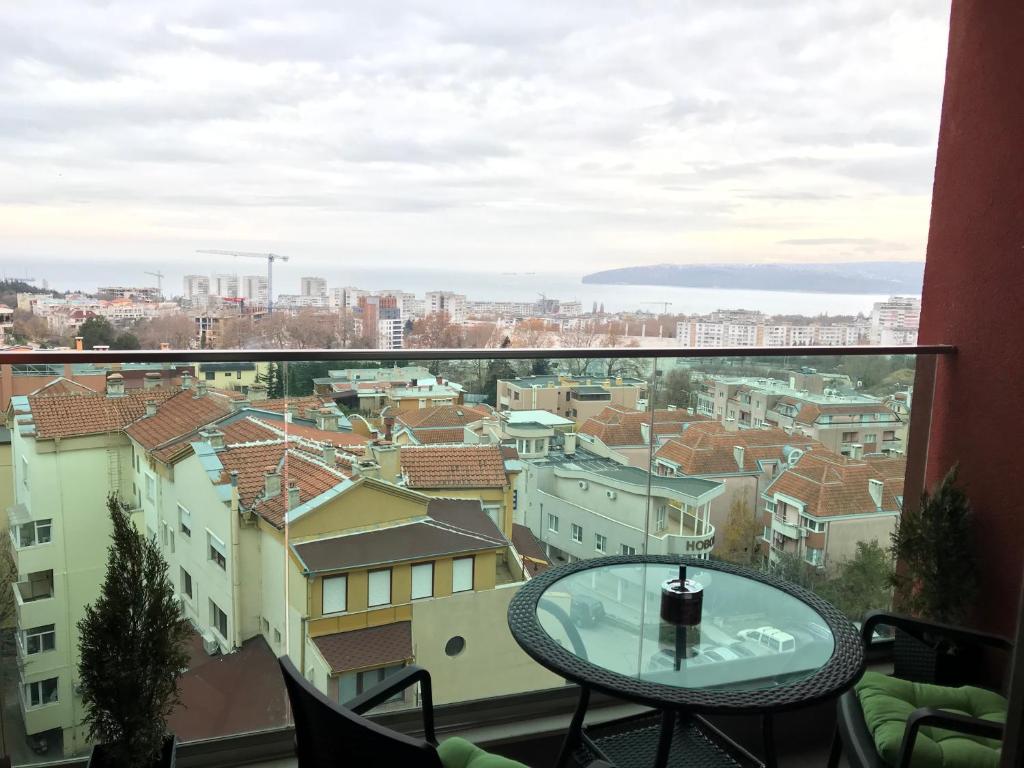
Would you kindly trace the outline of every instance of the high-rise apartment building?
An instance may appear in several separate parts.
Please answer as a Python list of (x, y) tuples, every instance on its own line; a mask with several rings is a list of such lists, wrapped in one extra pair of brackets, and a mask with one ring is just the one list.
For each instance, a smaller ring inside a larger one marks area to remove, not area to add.
[(445, 313), (451, 323), (460, 324), (465, 321), (467, 300), (465, 296), (448, 291), (433, 291), (425, 293), (425, 309), (428, 314)]
[(872, 310), (870, 336), (872, 343), (883, 345), (903, 345), (916, 343), (921, 311), (921, 299), (914, 297), (890, 297), (888, 301), (875, 303)]
[(255, 304), (266, 305), (268, 298), (268, 281), (266, 275), (247, 275), (242, 277), (242, 297), (251, 304)]
[(303, 296), (327, 296), (327, 283), (326, 279), (319, 277), (307, 276), (300, 279), (300, 294)]
[(240, 298), (238, 274), (220, 273), (212, 276), (210, 284), (210, 294), (216, 296), (223, 298)]
[(402, 315), (401, 300), (393, 295), (360, 296), (359, 302), (363, 331), (372, 348), (383, 349), (401, 349), (404, 337), (404, 323)]
[(185, 275), (183, 282), (183, 294), (184, 298), (194, 305), (201, 306), (205, 306), (209, 300), (210, 290), (210, 278), (204, 275), (193, 275)]

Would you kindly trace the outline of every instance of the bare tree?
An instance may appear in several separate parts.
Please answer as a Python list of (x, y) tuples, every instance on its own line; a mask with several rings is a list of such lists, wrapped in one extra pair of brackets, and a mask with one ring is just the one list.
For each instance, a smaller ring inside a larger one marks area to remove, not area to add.
[(168, 343), (172, 349), (187, 349), (191, 346), (196, 334), (195, 322), (190, 316), (183, 313), (175, 313), (143, 321), (137, 324), (134, 331), (144, 349), (158, 349), (161, 343)]
[(27, 310), (14, 310), (12, 334), (15, 339), (27, 342), (45, 342), (56, 336), (50, 332), (49, 327), (45, 318), (38, 316)]
[(414, 323), (412, 330), (405, 338), (405, 345), (412, 348), (434, 349), (459, 348), (465, 346), (465, 335), (462, 327), (451, 322), (448, 314), (443, 311), (430, 314)]
[(548, 346), (551, 333), (547, 323), (543, 319), (537, 318), (530, 318), (520, 322), (515, 326), (513, 336), (513, 346), (524, 348), (540, 348)]

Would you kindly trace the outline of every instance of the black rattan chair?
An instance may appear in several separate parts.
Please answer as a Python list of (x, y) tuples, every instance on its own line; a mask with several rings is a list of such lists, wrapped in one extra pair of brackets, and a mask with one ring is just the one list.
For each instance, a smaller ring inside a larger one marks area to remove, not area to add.
[[(861, 637), (867, 648), (879, 626), (895, 629), (893, 677), (915, 682), (950, 687), (969, 685), (1005, 692), (1005, 680), (994, 683), (988, 677), (990, 651), (1009, 653), (1013, 645), (1002, 637), (897, 614), (875, 611), (866, 615), (861, 628)], [(878, 753), (856, 690), (852, 689), (840, 698), (837, 705), (837, 726), (828, 765), (835, 768), (844, 749), (851, 768), (893, 768)], [(895, 767), (902, 768), (909, 766), (921, 728), (930, 726), (971, 736), (1000, 740), (1004, 731), (1001, 723), (930, 707), (921, 707), (911, 713), (907, 720)]]

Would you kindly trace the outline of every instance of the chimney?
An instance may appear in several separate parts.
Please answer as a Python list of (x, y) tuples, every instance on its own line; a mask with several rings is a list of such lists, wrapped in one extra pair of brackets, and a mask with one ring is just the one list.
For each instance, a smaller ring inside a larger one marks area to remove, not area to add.
[(577, 443), (577, 434), (574, 432), (567, 432), (564, 436), (563, 452), (567, 455), (571, 455), (575, 454)]
[(216, 451), (222, 450), (224, 447), (224, 434), (221, 430), (214, 429), (204, 430), (200, 432), (200, 437), (211, 445), (212, 448)]
[(160, 386), (162, 377), (159, 372), (151, 371), (144, 374), (144, 390), (151, 390)]
[(125, 394), (124, 379), (123, 374), (117, 373), (111, 373), (106, 379), (106, 395), (111, 398), (116, 397), (121, 397)]
[(737, 445), (733, 449), (733, 455), (737, 465), (741, 472), (744, 468), (744, 461), (745, 447)]
[(384, 436), (387, 441), (391, 441), (393, 436), (393, 431), (395, 420), (395, 416), (386, 416), (383, 421), (385, 432)]
[(194, 398), (198, 399), (207, 396), (207, 385), (205, 380), (197, 380), (195, 389), (195, 393)]
[(324, 444), (322, 450), (322, 457), (324, 462), (329, 466), (333, 467), (335, 464), (335, 447), (330, 444)]
[(236, 413), (242, 410), (245, 405), (246, 405), (246, 401), (242, 399), (231, 399), (229, 403), (229, 408), (231, 413)]
[(84, 338), (81, 336), (74, 337), (75, 345), (75, 351), (83, 351), (84, 347)]
[(191, 374), (187, 372), (183, 372), (181, 376), (181, 390), (191, 390), (193, 382), (193, 378)]
[(293, 483), (290, 484), (288, 491), (288, 510), (294, 509), (299, 506), (300, 500), (300, 490), (297, 484)]
[(327, 431), (338, 431), (340, 427), (338, 420), (331, 408), (325, 406), (318, 409), (317, 414), (317, 424), (319, 429)]
[(156, 415), (157, 411), (157, 404), (155, 400), (147, 400), (145, 403), (145, 417), (151, 417)]
[(281, 476), (276, 467), (267, 467), (264, 472), (265, 483), (264, 496), (268, 499), (277, 497), (281, 492)]
[(869, 479), (868, 483), (869, 489), (869, 493), (875, 505), (877, 511), (882, 509), (883, 491), (884, 486), (882, 481), (875, 479)]
[(166, 351), (170, 350), (170, 343), (168, 342), (160, 342), (159, 347), (160, 351)]

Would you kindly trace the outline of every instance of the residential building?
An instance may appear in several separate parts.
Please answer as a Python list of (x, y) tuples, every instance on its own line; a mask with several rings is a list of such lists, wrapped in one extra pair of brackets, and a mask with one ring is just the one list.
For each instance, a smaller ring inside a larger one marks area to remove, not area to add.
[(672, 436), (681, 434), (693, 423), (710, 421), (709, 416), (684, 409), (673, 408), (640, 411), (608, 406), (579, 425), (578, 429), (580, 445), (597, 454), (614, 458), (619, 461), (642, 469), (650, 468), (652, 453), (652, 420), (654, 450)]
[(386, 409), (381, 413), (385, 427), (385, 437), (397, 445), (462, 444), (476, 439), (484, 421), (494, 419), (494, 412), (489, 406), (449, 405), (441, 405), (422, 409), (398, 411), (394, 416), (390, 416), (390, 409)]
[(855, 556), (858, 542), (875, 542), (887, 548), (902, 511), (906, 459), (881, 457), (848, 458), (829, 451), (813, 450), (801, 455), (778, 475), (762, 493), (764, 530), (762, 537), (764, 554), (774, 561), (784, 554), (796, 555), (814, 566), (829, 567)]
[(921, 300), (917, 297), (890, 297), (887, 301), (875, 303), (872, 309), (870, 323), (871, 343), (883, 345), (903, 345), (916, 343), (921, 311)]
[(300, 295), (304, 296), (327, 297), (327, 282), (325, 278), (319, 277), (302, 277), (300, 280)]
[(760, 313), (738, 314), (744, 311), (729, 312), (718, 312), (707, 318), (698, 318), (682, 321), (677, 324), (676, 338), (680, 347), (695, 348), (765, 346), (836, 346), (857, 344), (864, 330), (858, 323), (820, 323), (800, 324), (785, 322), (766, 322)]
[(246, 275), (241, 278), (242, 296), (248, 303), (265, 306), (269, 299), (267, 275)]
[(116, 286), (105, 286), (96, 288), (96, 293), (98, 297), (108, 300), (125, 299), (142, 302), (158, 302), (162, 300), (159, 288), (150, 286), (144, 287)]
[(723, 483), (703, 478), (661, 476), (596, 455), (576, 445), (575, 435), (567, 434), (546, 442), (541, 456), (519, 457), (514, 522), (527, 527), (543, 545), (545, 553), (552, 562), (563, 562), (611, 554), (632, 554), (646, 551), (650, 554), (707, 556), (714, 550), (715, 528), (710, 519), (710, 504), (725, 491)]
[(466, 318), (467, 301), (464, 295), (448, 291), (430, 291), (425, 294), (425, 309), (427, 314), (446, 314), (452, 324), (462, 324)]
[(464, 395), (464, 387), (441, 377), (432, 377), (428, 379), (417, 379), (405, 384), (393, 382), (383, 390), (383, 406), (395, 412), (409, 411), (440, 406), (450, 406), (462, 404)]
[(369, 295), (359, 297), (358, 313), (362, 324), (362, 332), (370, 344), (371, 348), (380, 349), (401, 349), (404, 336), (404, 324), (401, 305), (401, 300), (392, 295), (386, 296)]
[(331, 307), (349, 311), (353, 311), (359, 307), (359, 299), (365, 296), (369, 296), (372, 292), (352, 287), (338, 287), (331, 290)]
[(4, 304), (0, 303), (0, 343), (4, 342), (7, 336), (12, 335), (14, 323), (14, 309)]
[(208, 276), (202, 275), (185, 275), (183, 282), (183, 297), (193, 306), (203, 307), (208, 303), (210, 292), (210, 280)]
[(628, 410), (642, 410), (646, 407), (647, 381), (638, 378), (617, 376), (605, 378), (590, 376), (539, 375), (497, 380), (497, 407), (499, 411), (514, 410), (545, 410), (557, 415), (575, 419), (580, 424), (599, 413), (607, 406), (616, 406)]
[(681, 476), (711, 479), (724, 483), (724, 492), (712, 501), (709, 520), (718, 530), (726, 526), (733, 504), (740, 504), (751, 515), (760, 514), (761, 493), (778, 474), (807, 451), (825, 448), (818, 442), (777, 428), (729, 431), (719, 422), (705, 421), (691, 425), (679, 435), (670, 437), (657, 451), (654, 458), (654, 472), (661, 476)]
[(228, 299), (241, 297), (239, 286), (238, 274), (222, 273), (212, 275), (210, 282), (210, 295)]
[(279, 294), (275, 299), (274, 308), (291, 309), (291, 310), (306, 309), (330, 309), (330, 299), (324, 295)]

